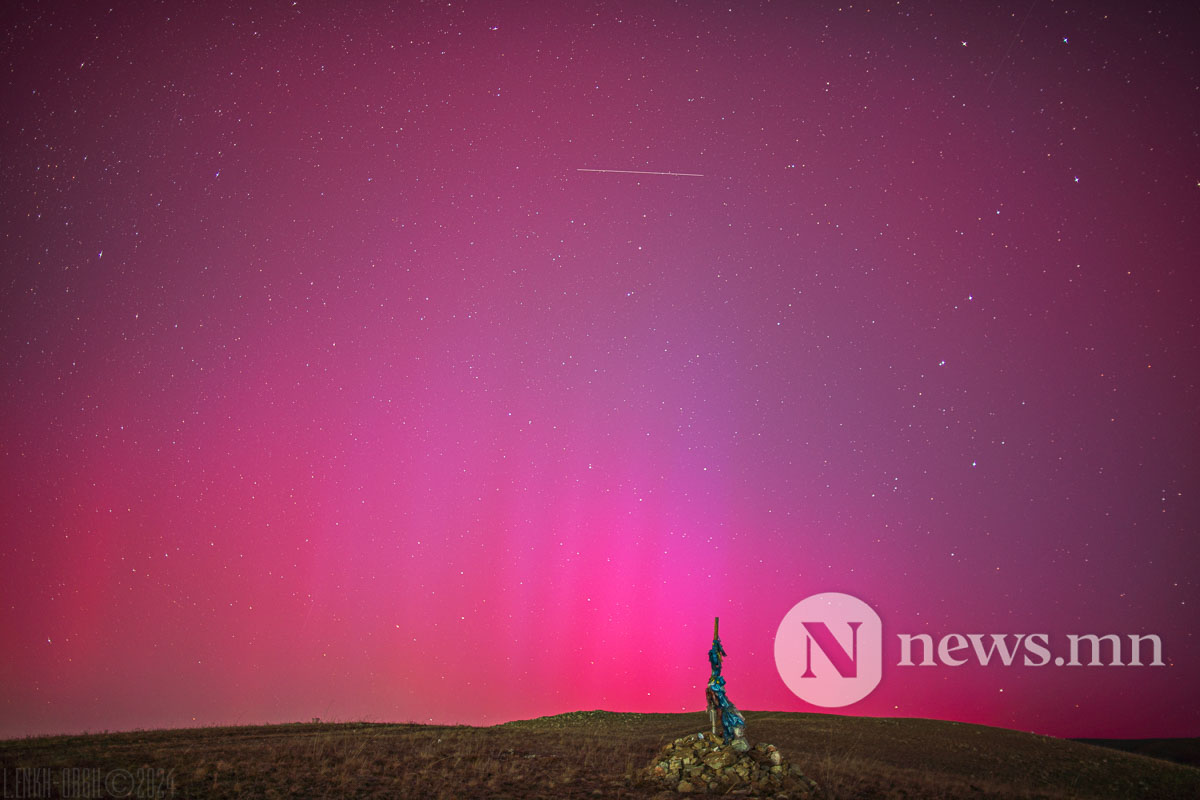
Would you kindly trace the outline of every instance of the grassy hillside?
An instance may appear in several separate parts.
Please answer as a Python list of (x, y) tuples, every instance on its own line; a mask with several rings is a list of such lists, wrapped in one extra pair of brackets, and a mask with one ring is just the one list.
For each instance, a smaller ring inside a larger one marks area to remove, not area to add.
[[(150, 796), (154, 788), (174, 789), (161, 796), (233, 798), (247, 796), (291, 798), (378, 797), (449, 798), (639, 798), (676, 796), (638, 776), (666, 741), (708, 728), (707, 714), (631, 714), (598, 712), (578, 712), (484, 728), (365, 723), (331, 724), (323, 723), (135, 732), (33, 738), (0, 742), (0, 763), (10, 796), (17, 778), (51, 780), (53, 797), (60, 796), (62, 769), (95, 768), (70, 775), (139, 783), (128, 796)], [(988, 727), (918, 719), (882, 719), (794, 713), (746, 712), (750, 742), (771, 742), (820, 786), (819, 798), (1142, 798), (1192, 800), (1200, 796), (1200, 769), (1089, 744)]]
[(1183, 764), (1200, 767), (1200, 739), (1190, 738), (1186, 739), (1144, 739), (1132, 740), (1110, 739), (1075, 739), (1077, 741), (1168, 760)]

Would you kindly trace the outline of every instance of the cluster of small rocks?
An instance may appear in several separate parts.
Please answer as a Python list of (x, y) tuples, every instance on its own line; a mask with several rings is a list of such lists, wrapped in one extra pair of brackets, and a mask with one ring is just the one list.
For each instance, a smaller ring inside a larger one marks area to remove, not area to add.
[(798, 766), (789, 764), (775, 745), (760, 743), (744, 752), (739, 752), (708, 733), (697, 733), (676, 740), (664, 746), (652, 765), (646, 768), (645, 773), (651, 780), (680, 793), (700, 792), (739, 795), (785, 797), (791, 800), (805, 800), (816, 790), (817, 784), (803, 775)]

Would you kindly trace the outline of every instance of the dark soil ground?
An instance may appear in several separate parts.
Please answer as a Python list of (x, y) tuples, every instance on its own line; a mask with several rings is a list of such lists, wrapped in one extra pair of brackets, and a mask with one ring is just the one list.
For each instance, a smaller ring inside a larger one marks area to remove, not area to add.
[[(0, 741), (1, 797), (46, 797), (309, 798), (640, 798), (677, 796), (641, 776), (661, 746), (675, 738), (709, 728), (707, 714), (636, 714), (583, 711), (484, 728), (370, 723), (325, 723), (127, 732)], [(1133, 752), (996, 728), (922, 719), (885, 719), (797, 713), (745, 712), (750, 742), (770, 742), (819, 785), (818, 798), (1140, 798), (1194, 800), (1200, 797), (1200, 769)], [(1170, 752), (1195, 753), (1197, 740), (1167, 740)]]

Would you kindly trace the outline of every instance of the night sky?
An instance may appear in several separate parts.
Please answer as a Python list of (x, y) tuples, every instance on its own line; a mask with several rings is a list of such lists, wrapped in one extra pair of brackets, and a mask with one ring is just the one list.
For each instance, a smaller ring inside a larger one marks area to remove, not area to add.
[[(1200, 11), (1112, 2), (801, 4), (297, 3), (24, 3), (1, 12), (0, 394), (0, 735), (324, 719), (486, 724), (580, 709), (702, 711), (712, 617), (721, 616), (729, 696), (740, 708), (816, 712), (783, 685), (772, 656), (776, 628), (791, 606), (817, 592), (849, 592), (878, 610), (885, 634), (883, 683), (844, 714), (956, 719), (1057, 735), (1130, 737), (1200, 735), (1199, 425)], [(1163, 667), (895, 666), (896, 633), (957, 633), (1085, 634), (1160, 635)]]

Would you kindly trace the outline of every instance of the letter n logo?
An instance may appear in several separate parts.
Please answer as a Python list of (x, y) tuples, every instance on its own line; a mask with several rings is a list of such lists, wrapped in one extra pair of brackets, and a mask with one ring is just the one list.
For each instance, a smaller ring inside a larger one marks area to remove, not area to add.
[(802, 623), (807, 633), (806, 642), (805, 671), (801, 678), (814, 678), (818, 676), (812, 671), (811, 645), (815, 641), (822, 652), (842, 677), (857, 678), (857, 655), (858, 629), (862, 624), (861, 620), (847, 623), (851, 630), (852, 652), (848, 653), (843, 649), (824, 622), (815, 622), (803, 621)]
[(791, 609), (781, 622), (775, 640), (775, 661), (781, 678), (791, 691), (808, 702), (823, 707), (842, 707), (863, 699), (877, 686), (881, 678), (882, 660), (882, 626), (878, 615), (865, 603), (849, 594), (823, 593), (806, 598)]

